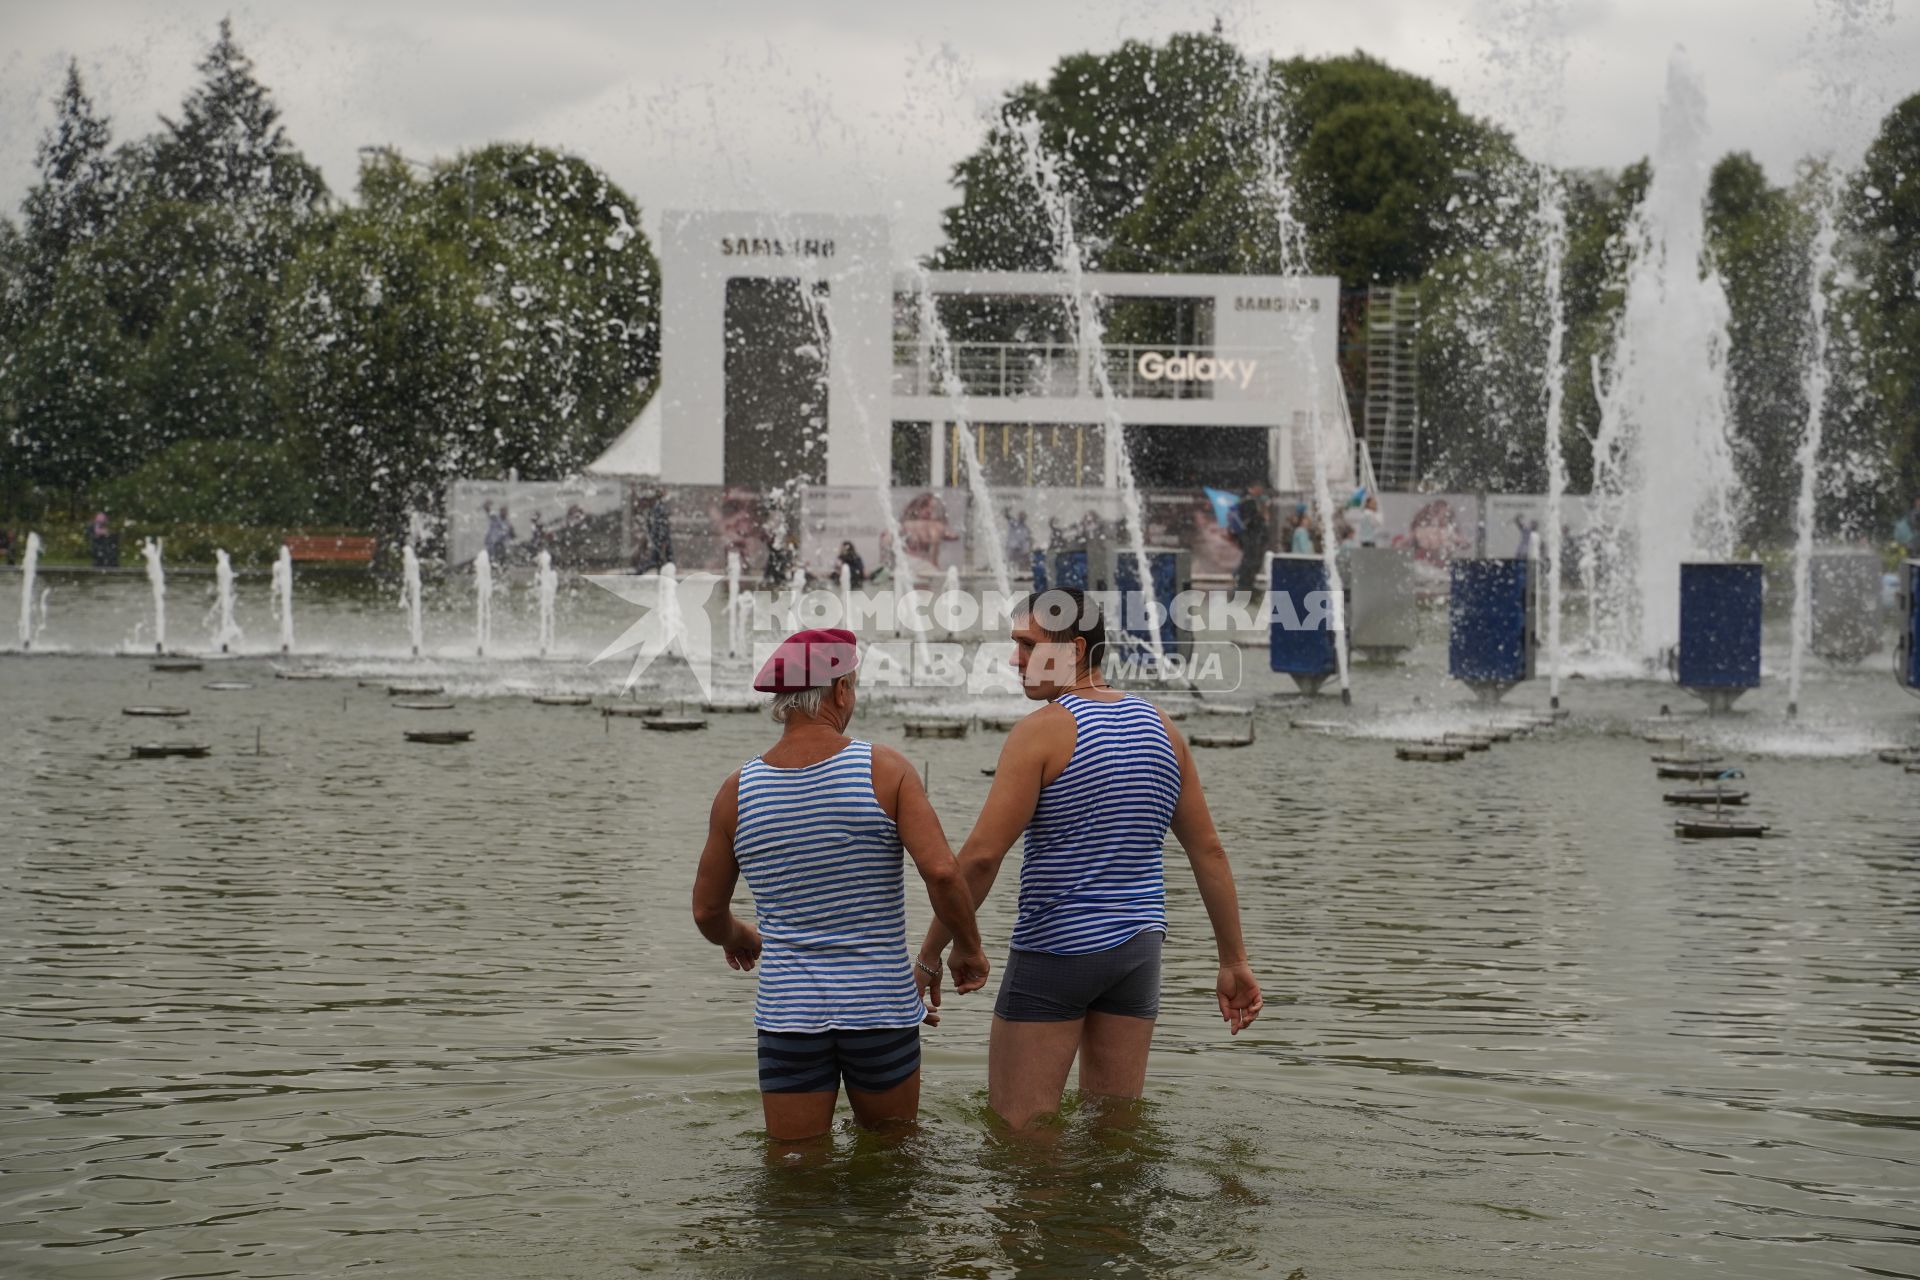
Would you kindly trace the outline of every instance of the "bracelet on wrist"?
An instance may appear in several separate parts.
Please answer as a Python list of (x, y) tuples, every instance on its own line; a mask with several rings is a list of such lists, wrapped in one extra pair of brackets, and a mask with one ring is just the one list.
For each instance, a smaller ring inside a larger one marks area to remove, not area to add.
[(912, 961), (915, 968), (930, 977), (936, 979), (940, 976), (940, 972), (938, 968), (933, 966), (929, 966), (916, 957)]

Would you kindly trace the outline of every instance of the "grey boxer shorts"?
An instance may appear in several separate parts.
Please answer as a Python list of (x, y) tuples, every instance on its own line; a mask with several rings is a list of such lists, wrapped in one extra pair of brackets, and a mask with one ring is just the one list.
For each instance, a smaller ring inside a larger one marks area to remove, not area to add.
[(1163, 934), (1158, 928), (1144, 930), (1120, 945), (1103, 951), (1066, 955), (1010, 949), (995, 1003), (995, 1014), (1009, 1021), (1069, 1021), (1084, 1017), (1089, 1011), (1155, 1020), (1158, 1012)]

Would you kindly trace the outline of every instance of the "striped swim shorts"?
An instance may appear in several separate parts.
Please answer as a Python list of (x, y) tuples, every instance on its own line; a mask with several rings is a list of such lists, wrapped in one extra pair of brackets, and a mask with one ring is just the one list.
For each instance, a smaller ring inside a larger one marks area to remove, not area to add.
[(920, 1068), (919, 1027), (864, 1030), (833, 1030), (809, 1033), (758, 1031), (758, 1072), (761, 1091), (771, 1093), (836, 1092), (843, 1078), (849, 1092), (878, 1093), (896, 1087)]

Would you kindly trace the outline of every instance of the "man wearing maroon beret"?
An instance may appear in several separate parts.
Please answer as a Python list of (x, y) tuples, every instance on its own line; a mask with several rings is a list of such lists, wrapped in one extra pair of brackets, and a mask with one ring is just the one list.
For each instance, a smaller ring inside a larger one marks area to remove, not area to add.
[[(956, 938), (949, 966), (958, 992), (983, 987), (988, 971), (974, 919), (972, 898), (917, 774), (899, 753), (846, 735), (857, 703), (858, 639), (845, 629), (816, 629), (798, 632), (779, 644), (755, 677), (754, 689), (773, 695), (772, 717), (784, 727), (778, 742), (727, 778), (714, 801), (692, 896), (695, 924), (737, 970), (761, 969), (755, 1007), (761, 1091), (768, 1136), (782, 1142), (827, 1134), (842, 1082), (857, 1121), (867, 1128), (912, 1121), (917, 1115), (920, 1081), (919, 1024), (938, 1022), (921, 1001), (909, 959), (905, 932), (904, 849), (924, 881), (935, 916)], [(731, 897), (742, 874), (754, 894), (756, 923), (741, 921), (731, 911)]]

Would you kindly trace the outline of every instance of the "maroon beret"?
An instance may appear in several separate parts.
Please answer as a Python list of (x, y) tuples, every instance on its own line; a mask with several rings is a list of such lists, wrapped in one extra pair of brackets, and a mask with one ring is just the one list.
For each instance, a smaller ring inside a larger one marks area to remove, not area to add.
[(778, 694), (800, 692), (810, 688), (829, 685), (856, 669), (859, 659), (857, 638), (851, 631), (835, 628), (801, 630), (779, 644), (755, 677), (753, 688), (758, 692)]

